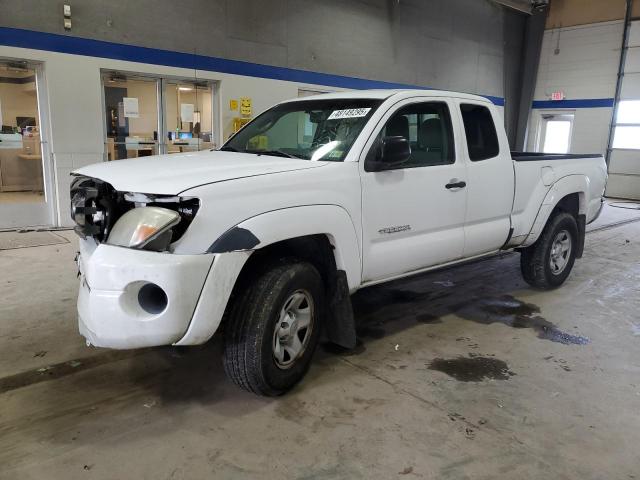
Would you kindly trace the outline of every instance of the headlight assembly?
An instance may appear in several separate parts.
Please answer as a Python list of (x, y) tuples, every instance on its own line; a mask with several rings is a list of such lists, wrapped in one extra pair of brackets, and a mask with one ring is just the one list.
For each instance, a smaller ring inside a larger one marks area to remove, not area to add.
[(177, 212), (164, 208), (152, 206), (134, 208), (128, 211), (119, 218), (113, 227), (107, 239), (107, 244), (132, 248), (160, 251), (166, 250), (171, 241), (172, 233), (172, 228), (180, 222), (180, 216)]

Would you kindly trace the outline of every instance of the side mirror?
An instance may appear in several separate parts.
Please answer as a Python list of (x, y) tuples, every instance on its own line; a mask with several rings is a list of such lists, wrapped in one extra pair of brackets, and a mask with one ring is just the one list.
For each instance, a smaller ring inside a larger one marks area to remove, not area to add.
[(390, 136), (382, 138), (381, 142), (381, 154), (380, 161), (386, 165), (393, 166), (400, 164), (408, 160), (411, 155), (411, 148), (407, 139), (402, 136)]
[(365, 171), (382, 171), (394, 168), (407, 161), (411, 155), (411, 149), (408, 140), (402, 136), (388, 136), (381, 139), (378, 147), (372, 150), (370, 156), (367, 160), (365, 167)]

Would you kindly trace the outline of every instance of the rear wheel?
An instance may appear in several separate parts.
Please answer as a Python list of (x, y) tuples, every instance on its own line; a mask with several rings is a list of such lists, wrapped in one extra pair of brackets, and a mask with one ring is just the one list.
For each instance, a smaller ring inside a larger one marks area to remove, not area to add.
[(319, 273), (311, 264), (304, 262), (293, 262), (272, 267), (246, 286), (243, 293), (236, 299), (225, 328), (224, 365), (226, 373), (237, 385), (256, 394), (272, 396), (283, 394), (301, 380), (308, 369), (319, 338), (324, 300), (323, 282)]
[(525, 281), (536, 288), (545, 289), (551, 289), (560, 286), (570, 274), (575, 260), (578, 243), (578, 229), (575, 217), (567, 213), (558, 213), (549, 220), (540, 237), (533, 245), (521, 251), (521, 270)]

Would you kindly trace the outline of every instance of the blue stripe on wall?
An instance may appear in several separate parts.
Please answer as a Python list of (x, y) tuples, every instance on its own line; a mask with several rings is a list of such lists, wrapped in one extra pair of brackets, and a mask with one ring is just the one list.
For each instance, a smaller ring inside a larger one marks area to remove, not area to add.
[(614, 98), (601, 98), (599, 99), (577, 99), (553, 101), (554, 100), (534, 101), (533, 104), (533, 108), (538, 109), (572, 108), (590, 108), (613, 107), (614, 103)]
[[(353, 89), (392, 89), (396, 88), (427, 89), (427, 87), (358, 78), (266, 65), (234, 60), (157, 49), (75, 37), (13, 28), (0, 27), (0, 45), (10, 46), (63, 53), (129, 61), (150, 64), (193, 69), (254, 77)], [(483, 96), (499, 106), (504, 106), (504, 97)]]

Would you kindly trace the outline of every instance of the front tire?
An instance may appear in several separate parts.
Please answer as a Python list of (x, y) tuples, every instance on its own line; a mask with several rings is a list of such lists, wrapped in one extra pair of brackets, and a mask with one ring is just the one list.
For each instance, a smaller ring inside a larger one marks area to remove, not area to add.
[(567, 213), (558, 213), (548, 221), (539, 239), (532, 245), (521, 251), (521, 270), (525, 281), (534, 287), (541, 289), (552, 289), (561, 286), (569, 275), (574, 264), (578, 247), (578, 229), (575, 217)]
[(227, 376), (240, 387), (259, 395), (276, 396), (285, 393), (303, 378), (309, 368), (313, 354), (318, 342), (324, 305), (324, 289), (322, 279), (315, 267), (305, 262), (294, 262), (272, 267), (246, 286), (233, 305), (225, 329), (223, 363)]

